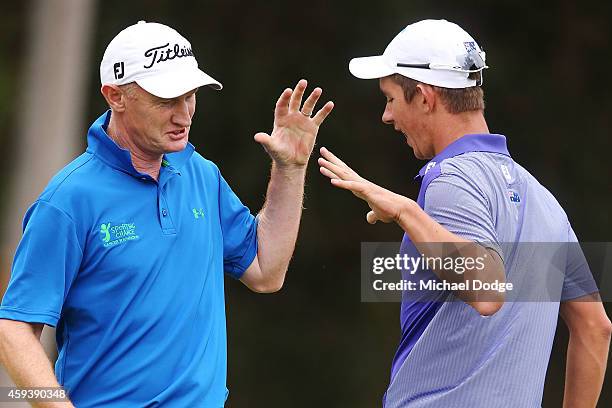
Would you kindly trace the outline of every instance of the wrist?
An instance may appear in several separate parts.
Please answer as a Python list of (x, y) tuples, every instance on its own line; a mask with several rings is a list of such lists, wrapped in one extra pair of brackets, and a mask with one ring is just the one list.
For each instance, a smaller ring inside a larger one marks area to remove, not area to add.
[(272, 161), (272, 173), (279, 173), (284, 176), (293, 178), (296, 177), (304, 177), (306, 173), (307, 164), (293, 164), (281, 163), (277, 161)]
[(397, 216), (396, 223), (405, 230), (405, 226), (409, 225), (410, 220), (414, 218), (416, 211), (420, 210), (420, 208), (416, 202), (410, 199), (404, 199)]

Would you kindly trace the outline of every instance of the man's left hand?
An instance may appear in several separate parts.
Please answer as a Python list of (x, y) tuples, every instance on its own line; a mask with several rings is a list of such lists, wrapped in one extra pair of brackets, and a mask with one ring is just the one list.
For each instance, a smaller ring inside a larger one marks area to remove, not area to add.
[(288, 88), (283, 91), (276, 104), (274, 116), (274, 126), (271, 135), (264, 133), (257, 133), (253, 138), (261, 144), (276, 164), (281, 167), (305, 167), (313, 149), (319, 127), (332, 110), (334, 106), (333, 102), (329, 101), (311, 118), (315, 106), (322, 93), (321, 88), (315, 88), (302, 105), (302, 98), (308, 82), (302, 78), (293, 90)]

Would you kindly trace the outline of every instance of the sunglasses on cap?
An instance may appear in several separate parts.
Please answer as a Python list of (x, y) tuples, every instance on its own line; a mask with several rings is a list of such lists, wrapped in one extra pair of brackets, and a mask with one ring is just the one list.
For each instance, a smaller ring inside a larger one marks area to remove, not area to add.
[[(479, 72), (488, 67), (485, 62), (484, 57), (484, 51), (470, 50), (467, 55), (462, 65), (450, 65), (444, 64), (422, 63), (417, 64), (403, 63), (397, 63), (397, 67), (402, 67), (407, 68), (449, 70), (470, 73)], [(483, 82), (481, 74), (476, 85), (481, 86)]]

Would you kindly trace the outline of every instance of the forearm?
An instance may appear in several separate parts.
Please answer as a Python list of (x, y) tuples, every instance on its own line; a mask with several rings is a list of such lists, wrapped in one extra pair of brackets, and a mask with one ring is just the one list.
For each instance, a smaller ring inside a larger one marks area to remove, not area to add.
[(306, 171), (305, 166), (281, 167), (273, 163), (264, 206), (258, 216), (258, 258), (262, 279), (282, 285), (287, 268), (295, 247), (301, 217), (304, 191), (304, 183)]
[[(31, 329), (25, 324), (8, 323), (0, 321), (0, 360), (17, 387), (22, 388), (60, 387), (55, 375), (51, 364), (39, 340)], [(60, 407), (65, 408), (74, 406), (69, 402), (33, 402), (31, 406), (39, 408), (51, 408)]]
[(589, 330), (585, 328), (585, 330), (570, 331), (570, 336), (567, 354), (566, 375), (563, 408), (592, 408), (596, 406), (601, 390), (605, 374), (610, 342), (610, 332), (600, 332), (596, 329)]
[[(451, 269), (433, 268), (432, 271), (441, 279), (451, 283), (471, 283), (475, 280), (490, 283), (497, 282), (501, 283), (505, 282), (505, 273), (503, 263), (497, 253), (471, 241), (461, 237), (449, 231), (423, 211), (417, 203), (407, 199), (406, 204), (398, 217), (397, 223), (408, 235), (421, 254), (433, 259), (461, 258), (464, 263), (459, 271)], [(467, 290), (463, 291), (457, 291), (457, 295), (463, 300), (470, 304), (478, 302), (503, 302), (504, 298), (503, 293), (492, 290)], [(460, 265), (456, 261), (454, 265)]]

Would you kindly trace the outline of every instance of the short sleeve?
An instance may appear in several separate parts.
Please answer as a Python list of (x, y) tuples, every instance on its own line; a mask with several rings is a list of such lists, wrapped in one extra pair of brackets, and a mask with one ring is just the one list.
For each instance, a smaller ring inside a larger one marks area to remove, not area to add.
[(599, 291), (596, 284), (585, 256), (581, 248), (576, 235), (572, 228), (568, 225), (569, 230), (568, 235), (567, 259), (562, 292), (561, 297), (561, 301), (565, 301), (588, 295)]
[(219, 175), (220, 179), (219, 188), (219, 208), (220, 218), (223, 236), (223, 247), (224, 269), (226, 273), (236, 279), (240, 279), (245, 271), (252, 263), (257, 253), (257, 222), (254, 216), (250, 212), (248, 208), (242, 204), (223, 177)]
[(59, 320), (64, 301), (80, 266), (82, 255), (82, 247), (78, 241), (75, 224), (68, 215), (48, 202), (39, 200), (30, 207), (24, 219), (24, 232), (15, 254), (9, 283), (0, 307), (0, 318), (35, 323), (44, 323), (54, 327)]
[(461, 237), (478, 243), (494, 250), (504, 259), (495, 228), (493, 219), (488, 201), (482, 192), (467, 179), (453, 174), (441, 174), (429, 183), (425, 194), (424, 211), (435, 220), (449, 231)]

